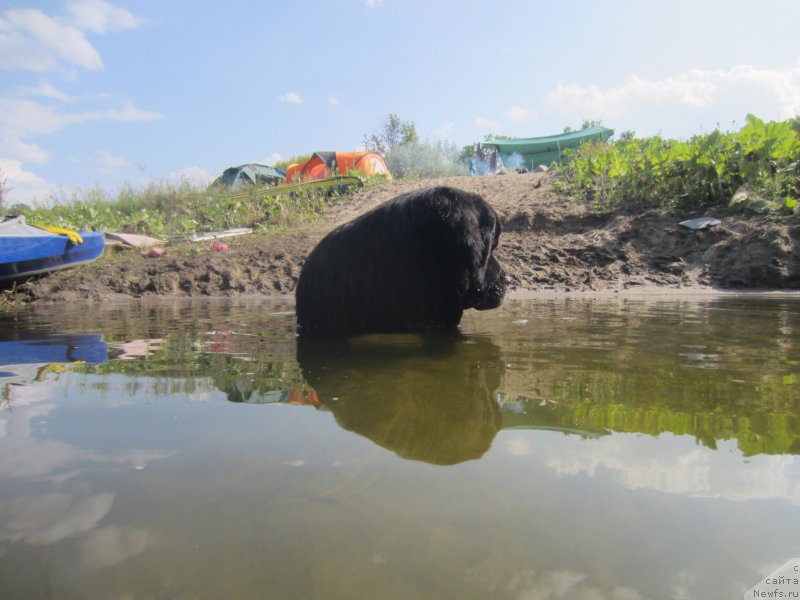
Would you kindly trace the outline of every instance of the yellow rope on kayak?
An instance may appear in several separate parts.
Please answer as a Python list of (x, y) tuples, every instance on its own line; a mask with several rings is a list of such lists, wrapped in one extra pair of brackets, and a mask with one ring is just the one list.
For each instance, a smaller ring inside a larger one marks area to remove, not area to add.
[(66, 235), (73, 244), (78, 245), (83, 243), (83, 239), (81, 235), (76, 231), (58, 227), (54, 226), (34, 225), (36, 227), (44, 230), (58, 235)]

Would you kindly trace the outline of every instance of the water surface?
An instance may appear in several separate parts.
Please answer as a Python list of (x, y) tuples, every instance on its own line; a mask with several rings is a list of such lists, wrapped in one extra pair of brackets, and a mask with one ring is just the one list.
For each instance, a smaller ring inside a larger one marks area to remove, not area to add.
[(4, 598), (738, 598), (762, 577), (800, 552), (800, 298), (736, 296), (686, 299), (552, 299), (508, 302), (500, 311), (466, 313), (460, 334), (366, 336), (342, 341), (306, 342), (295, 339), (292, 306), (251, 301), (213, 301), (26, 310), (0, 317), (0, 579)]

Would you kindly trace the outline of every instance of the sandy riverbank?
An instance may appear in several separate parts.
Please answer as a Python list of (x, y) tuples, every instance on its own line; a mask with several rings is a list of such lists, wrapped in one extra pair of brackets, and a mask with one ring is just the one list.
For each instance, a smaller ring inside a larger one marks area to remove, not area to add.
[[(583, 292), (618, 293), (623, 291), (703, 293), (715, 290), (800, 290), (800, 218), (793, 216), (760, 215), (746, 209), (722, 207), (709, 213), (661, 210), (598, 210), (571, 200), (552, 190), (553, 177), (547, 174), (510, 174), (482, 177), (457, 177), (410, 182), (390, 183), (361, 192), (348, 201), (333, 205), (317, 222), (288, 227), (277, 232), (252, 234), (226, 239), (228, 250), (221, 252), (211, 251), (209, 242), (168, 246), (166, 257), (144, 258), (135, 250), (112, 253), (93, 264), (40, 279), (28, 292), (36, 302), (94, 301), (154, 295), (168, 297), (247, 296), (291, 297), (305, 257), (326, 231), (397, 195), (429, 185), (450, 185), (481, 194), (497, 211), (504, 227), (497, 256), (511, 279), (510, 297)], [(721, 219), (722, 225), (702, 231), (691, 231), (677, 225), (680, 221), (709, 214)]]

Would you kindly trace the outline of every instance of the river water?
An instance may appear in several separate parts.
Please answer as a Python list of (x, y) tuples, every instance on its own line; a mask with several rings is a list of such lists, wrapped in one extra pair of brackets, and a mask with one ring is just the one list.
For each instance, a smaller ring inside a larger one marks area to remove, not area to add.
[(0, 316), (0, 586), (2, 598), (150, 599), (239, 598), (568, 598), (572, 599), (735, 598), (800, 552), (800, 299), (796, 296), (718, 296), (710, 297), (554, 298), (510, 301), (497, 311), (466, 313), (459, 334), (366, 336), (340, 341), (309, 342), (296, 339), (291, 304), (225, 300), (26, 309)]

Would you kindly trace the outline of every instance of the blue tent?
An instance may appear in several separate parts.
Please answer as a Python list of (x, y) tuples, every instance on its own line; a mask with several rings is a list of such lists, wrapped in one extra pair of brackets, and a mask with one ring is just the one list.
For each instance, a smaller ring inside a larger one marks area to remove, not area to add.
[(210, 185), (228, 187), (232, 190), (237, 190), (243, 186), (264, 185), (279, 185), (283, 184), (286, 174), (284, 170), (261, 164), (252, 163), (228, 168)]

